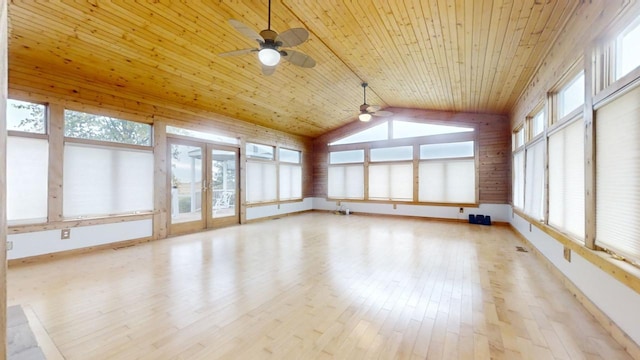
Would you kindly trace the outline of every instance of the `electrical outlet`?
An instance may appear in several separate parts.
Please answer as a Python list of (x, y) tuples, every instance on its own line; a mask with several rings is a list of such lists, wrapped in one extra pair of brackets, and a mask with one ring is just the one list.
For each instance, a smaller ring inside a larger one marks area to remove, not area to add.
[(13, 241), (7, 241), (6, 244), (6, 250), (9, 251), (13, 249)]
[(70, 237), (70, 229), (62, 229), (61, 232), (61, 239), (69, 239)]
[(463, 207), (460, 207), (459, 209), (459, 213), (462, 213), (460, 214), (464, 213), (464, 211)]

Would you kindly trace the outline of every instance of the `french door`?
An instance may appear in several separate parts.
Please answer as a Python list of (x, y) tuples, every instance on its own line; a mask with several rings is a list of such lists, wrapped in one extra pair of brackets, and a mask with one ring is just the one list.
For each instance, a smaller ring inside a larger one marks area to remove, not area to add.
[(223, 146), (188, 140), (169, 138), (168, 143), (168, 159), (170, 159), (170, 168), (168, 172), (170, 187), (168, 198), (170, 207), (169, 234), (176, 234), (192, 232), (204, 229), (226, 226), (239, 223), (239, 173), (238, 169), (239, 159), (239, 153), (237, 148)]

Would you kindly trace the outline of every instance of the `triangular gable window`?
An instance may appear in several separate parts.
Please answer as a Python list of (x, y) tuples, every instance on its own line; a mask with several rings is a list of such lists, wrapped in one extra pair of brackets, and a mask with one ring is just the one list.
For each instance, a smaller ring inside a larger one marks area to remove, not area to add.
[(393, 128), (393, 138), (396, 139), (426, 136), (435, 135), (450, 134), (475, 131), (473, 130), (475, 129), (466, 127), (443, 125), (422, 123), (402, 121), (394, 120), (392, 124)]
[(350, 144), (383, 140), (389, 140), (388, 127), (388, 121), (364, 130), (346, 137), (333, 142), (328, 145), (335, 145)]

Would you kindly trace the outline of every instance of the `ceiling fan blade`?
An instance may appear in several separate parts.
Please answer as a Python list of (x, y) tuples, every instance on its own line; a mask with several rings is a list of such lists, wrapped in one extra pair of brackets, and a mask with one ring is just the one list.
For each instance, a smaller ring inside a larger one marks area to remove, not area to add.
[(255, 31), (246, 25), (239, 21), (234, 19), (230, 19), (229, 22), (235, 29), (246, 37), (252, 40), (256, 41), (260, 44), (264, 43), (264, 39)]
[(249, 48), (251, 49), (244, 49), (227, 52), (221, 53), (217, 55), (224, 57), (229, 56), (243, 55), (246, 54), (253, 52), (256, 52), (260, 49), (253, 48)]
[(309, 56), (301, 52), (296, 51), (292, 50), (284, 50), (283, 58), (295, 65), (305, 68), (313, 68), (316, 64), (315, 60)]
[(367, 111), (371, 113), (375, 112), (379, 110), (380, 110), (380, 106), (374, 105), (370, 105), (366, 108), (366, 112)]
[(262, 73), (267, 76), (272, 75), (275, 71), (276, 70), (276, 66), (268, 66), (262, 65)]
[(281, 42), (283, 47), (293, 47), (301, 44), (305, 42), (309, 38), (309, 34), (307, 30), (303, 28), (294, 28), (285, 31), (277, 36), (275, 40), (277, 42)]
[(381, 111), (372, 112), (371, 115), (375, 116), (386, 117), (384, 116), (389, 116), (393, 115), (393, 112), (381, 110)]

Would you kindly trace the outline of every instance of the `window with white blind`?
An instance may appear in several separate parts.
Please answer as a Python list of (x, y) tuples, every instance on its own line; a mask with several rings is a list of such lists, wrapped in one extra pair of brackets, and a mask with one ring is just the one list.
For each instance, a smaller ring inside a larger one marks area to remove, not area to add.
[(369, 183), (369, 199), (374, 200), (388, 200), (409, 201), (413, 200), (413, 163), (394, 163), (392, 164), (369, 164), (369, 179), (375, 179)]
[(525, 174), (524, 149), (518, 152), (513, 154), (513, 183), (512, 187), (513, 199), (513, 206), (520, 209), (524, 209), (524, 194)]
[(301, 159), (301, 151), (290, 150), (281, 148), (279, 150), (279, 200), (293, 200), (302, 198), (302, 166), (300, 165)]
[(253, 161), (248, 160), (246, 170), (246, 199), (247, 203), (271, 202), (277, 200), (277, 183), (276, 164), (275, 162)]
[(430, 144), (420, 145), (420, 153), (418, 197), (419, 201), (424, 202), (447, 203), (476, 203), (476, 183), (474, 149), (474, 141), (466, 142)]
[(475, 203), (475, 160), (471, 159), (467, 160), (439, 160), (421, 161), (419, 167), (419, 201), (423, 202), (446, 203)]
[(549, 213), (548, 224), (562, 231), (570, 234), (580, 239), (584, 238), (585, 232), (584, 163), (584, 136), (582, 119), (578, 118), (569, 125), (550, 135), (548, 140), (549, 172), (548, 178), (549, 196)]
[(153, 154), (151, 150), (144, 150), (66, 142), (64, 148), (63, 185), (63, 213), (65, 217), (76, 217), (130, 213), (153, 210)]
[(44, 139), (15, 136), (8, 136), (6, 153), (7, 183), (7, 201), (6, 205), (8, 225), (47, 222), (48, 188), (48, 140)]
[(640, 106), (640, 85), (636, 88), (605, 105), (596, 111), (596, 190), (596, 244), (622, 255), (635, 262), (640, 262), (640, 221), (638, 221), (638, 210), (640, 210), (640, 147), (640, 120)]
[(338, 199), (364, 199), (364, 164), (354, 164), (352, 165), (330, 166), (328, 169), (328, 197)]
[(525, 151), (525, 187), (524, 212), (530, 216), (537, 220), (543, 220), (544, 185), (545, 181), (544, 159), (545, 149), (545, 145), (544, 141), (539, 141), (532, 145), (529, 145)]

